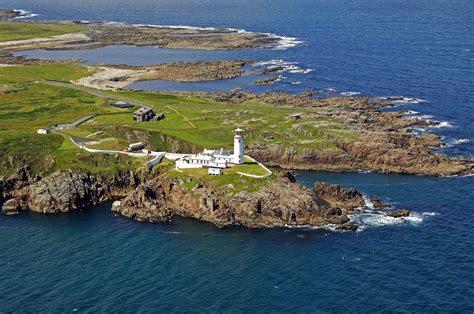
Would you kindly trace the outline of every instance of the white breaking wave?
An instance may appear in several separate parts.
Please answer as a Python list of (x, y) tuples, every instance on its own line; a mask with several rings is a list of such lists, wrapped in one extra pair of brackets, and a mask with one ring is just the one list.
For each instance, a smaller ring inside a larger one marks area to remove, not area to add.
[(312, 69), (294, 69), (289, 71), (290, 73), (301, 74), (305, 74), (315, 71)]
[(302, 68), (298, 66), (299, 62), (292, 62), (286, 61), (279, 59), (275, 60), (272, 60), (256, 62), (253, 66), (256, 67), (265, 67), (270, 70), (273, 69), (282, 67), (280, 68), (282, 69), (276, 72), (280, 73), (287, 72), (289, 73), (296, 74), (306, 74), (311, 72), (315, 70), (313, 69), (302, 69)]
[(468, 143), (472, 142), (468, 139), (451, 139), (453, 140), (446, 141), (446, 147), (452, 147), (456, 145), (459, 145)]
[(372, 227), (378, 227), (394, 225), (411, 225), (416, 226), (423, 222), (425, 218), (432, 217), (440, 215), (435, 212), (425, 212), (421, 213), (411, 212), (408, 217), (401, 217), (397, 218), (391, 217), (378, 213), (363, 212), (365, 213), (358, 213), (350, 215), (351, 221), (359, 225), (363, 228)]
[(430, 119), (431, 119), (435, 116), (429, 115), (421, 115), (413, 117), (419, 120), (425, 120), (430, 121)]
[(359, 95), (362, 93), (353, 91), (349, 91), (347, 92), (341, 92), (340, 95), (345, 96), (352, 96)]
[(420, 113), (418, 112), (413, 110), (409, 110), (407, 111), (406, 111), (405, 115), (415, 115)]
[(295, 82), (290, 82), (291, 85), (298, 85), (302, 83), (299, 81)]
[(454, 145), (469, 143), (471, 141), (468, 139), (456, 139), (451, 143)]
[(374, 209), (374, 205), (370, 198), (366, 195), (363, 195), (363, 197), (365, 204), (366, 207), (372, 210)]
[[(448, 122), (442, 121), (440, 122), (438, 123), (440, 124), (433, 126), (430, 127), (434, 128), (440, 128), (449, 127), (453, 127), (453, 125)], [(437, 122), (439, 121), (434, 121)]]
[(34, 13), (33, 13), (29, 11), (23, 10), (12, 10), (20, 15), (14, 18), (17, 19), (24, 19), (34, 17), (39, 15)]
[(255, 62), (254, 65), (256, 67), (264, 66), (268, 66), (269, 69), (281, 66), (286, 66), (295, 65), (299, 63), (297, 62), (292, 62), (286, 61), (279, 59), (275, 59), (271, 60)]
[(449, 178), (461, 178), (470, 177), (474, 176), (474, 172), (473, 174), (461, 175), (448, 175), (442, 177)]
[(391, 102), (398, 104), (417, 104), (422, 103), (427, 101), (423, 99), (422, 99), (406, 97), (401, 98), (403, 99), (393, 101)]
[(376, 99), (383, 101), (389, 102), (389, 103), (402, 105), (407, 104), (416, 104), (426, 102), (427, 100), (416, 98), (400, 96), (387, 96), (385, 97), (376, 97)]
[(294, 37), (282, 36), (271, 33), (261, 33), (271, 38), (277, 39), (278, 43), (274, 50), (285, 50), (296, 46), (304, 43), (304, 42)]

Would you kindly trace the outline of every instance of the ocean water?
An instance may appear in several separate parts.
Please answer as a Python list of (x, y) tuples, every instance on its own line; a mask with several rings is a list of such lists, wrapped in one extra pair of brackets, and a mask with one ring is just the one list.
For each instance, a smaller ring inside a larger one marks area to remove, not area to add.
[[(0, 312), (23, 311), (87, 312), (98, 311), (175, 311), (367, 312), (371, 311), (424, 312), (474, 312), (474, 177), (430, 178), (369, 173), (342, 174), (315, 172), (300, 172), (297, 179), (310, 187), (316, 180), (356, 187), (368, 195), (377, 196), (415, 212), (409, 220), (383, 220), (368, 216), (357, 217), (364, 229), (356, 233), (339, 233), (326, 230), (248, 230), (236, 227), (219, 230), (208, 224), (180, 218), (171, 224), (151, 225), (134, 222), (112, 215), (109, 203), (84, 212), (55, 216), (24, 214), (14, 217), (0, 216), (0, 287)], [(172, 0), (103, 1), (83, 0), (0, 0), (0, 7), (27, 10), (38, 14), (34, 19), (68, 19), (208, 27), (230, 27), (297, 38), (302, 44), (283, 50), (254, 50), (235, 52), (196, 52), (140, 47), (106, 47), (97, 51), (67, 52), (84, 58), (90, 63), (122, 63), (145, 64), (169, 61), (249, 58), (261, 61), (282, 60), (313, 72), (281, 74), (288, 79), (262, 89), (297, 93), (309, 89), (325, 91), (330, 88), (333, 95), (354, 92), (369, 96), (403, 96), (424, 100), (400, 103), (399, 107), (417, 111), (419, 116), (444, 122), (443, 127), (427, 130), (444, 136), (449, 146), (439, 151), (454, 156), (474, 156), (474, 2), (467, 0), (302, 0), (298, 1)], [(230, 82), (202, 83), (185, 87), (196, 90), (218, 90), (239, 87), (257, 91), (250, 75)], [(182, 85), (166, 82), (145, 82), (135, 88), (181, 89)], [(58, 52), (33, 51), (29, 55), (46, 57)]]

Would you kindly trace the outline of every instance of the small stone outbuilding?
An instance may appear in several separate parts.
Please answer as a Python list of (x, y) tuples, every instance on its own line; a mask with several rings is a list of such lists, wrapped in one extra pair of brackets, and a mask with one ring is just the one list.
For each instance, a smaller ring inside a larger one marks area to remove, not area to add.
[(41, 128), (37, 129), (37, 134), (41, 134), (43, 135), (51, 133), (51, 129), (49, 128)]
[(152, 120), (155, 116), (155, 115), (154, 111), (150, 108), (148, 108), (142, 107), (133, 112), (133, 120), (135, 121), (144, 122)]

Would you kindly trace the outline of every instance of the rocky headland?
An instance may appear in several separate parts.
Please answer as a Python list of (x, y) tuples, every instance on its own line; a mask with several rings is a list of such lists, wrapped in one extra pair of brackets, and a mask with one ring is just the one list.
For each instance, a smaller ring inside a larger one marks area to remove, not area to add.
[[(3, 214), (8, 215), (17, 214), (22, 211), (29, 211), (45, 214), (56, 214), (85, 209), (104, 202), (115, 200), (111, 209), (125, 217), (142, 222), (158, 223), (171, 221), (174, 216), (188, 217), (208, 222), (220, 227), (239, 225), (251, 228), (265, 228), (294, 226), (303, 227), (321, 227), (330, 225), (336, 229), (357, 231), (357, 226), (350, 222), (349, 214), (365, 209), (365, 202), (362, 194), (354, 189), (343, 189), (335, 185), (329, 185), (319, 182), (311, 189), (298, 184), (290, 173), (283, 172), (258, 190), (251, 192), (243, 191), (233, 195), (226, 187), (219, 189), (212, 188), (203, 182), (190, 189), (182, 179), (161, 175), (150, 176), (146, 173), (124, 173), (112, 178), (105, 178), (85, 172), (69, 171), (56, 172), (43, 178), (39, 177), (31, 178), (28, 169), (22, 168), (8, 178), (0, 178), (0, 195), (3, 202)], [(391, 212), (380, 212), (381, 215), (387, 215)], [(399, 212), (397, 218), (404, 213)]]
[[(394, 105), (378, 98), (358, 97), (346, 97), (319, 99), (311, 97), (293, 95), (282, 93), (269, 93), (259, 94), (237, 91), (224, 93), (176, 92), (175, 95), (184, 96), (190, 95), (205, 98), (213, 101), (238, 104), (257, 103), (264, 103), (295, 108), (295, 112), (300, 108), (313, 108), (314, 113), (333, 118), (358, 134), (358, 138), (345, 140), (328, 138), (335, 141), (336, 149), (329, 151), (322, 151), (315, 149), (297, 149), (298, 141), (289, 146), (284, 143), (269, 143), (265, 140), (257, 141), (247, 147), (247, 152), (253, 157), (269, 165), (294, 170), (355, 171), (373, 171), (385, 173), (398, 173), (433, 176), (468, 175), (474, 173), (474, 159), (467, 157), (448, 157), (440, 153), (435, 152), (431, 149), (445, 145), (439, 136), (428, 132), (418, 134), (413, 131), (412, 127), (433, 127), (438, 126), (440, 122), (423, 120), (407, 116), (407, 111), (402, 110), (385, 111)], [(310, 132), (304, 126), (304, 114), (299, 132)]]
[(150, 80), (160, 80), (182, 82), (201, 82), (235, 78), (241, 76), (244, 72), (244, 66), (252, 61), (245, 60), (219, 60), (215, 61), (205, 61), (183, 62), (167, 63), (155, 65), (145, 66), (111, 65), (101, 66), (91, 66), (90, 69), (94, 74), (88, 77), (82, 78), (75, 83), (81, 85), (101, 89), (119, 90), (134, 82)]
[[(86, 171), (70, 170), (32, 176), (27, 167), (20, 167), (13, 176), (0, 177), (0, 200), (3, 204), (2, 212), (8, 215), (27, 210), (45, 214), (54, 214), (84, 209), (108, 201), (115, 201), (111, 209), (125, 217), (153, 223), (169, 221), (175, 216), (189, 217), (209, 222), (221, 227), (239, 225), (251, 228), (298, 226), (320, 227), (330, 225), (343, 230), (356, 230), (349, 217), (352, 213), (367, 209), (363, 195), (355, 190), (317, 182), (312, 190), (296, 183), (292, 175), (285, 171), (254, 191), (243, 190), (236, 193), (225, 187), (217, 188), (204, 182), (189, 187), (188, 181), (162, 173), (133, 172), (119, 173), (112, 177), (103, 177)], [(257, 137), (245, 148), (248, 154), (267, 165), (287, 169), (346, 171), (372, 171), (436, 176), (473, 174), (474, 162), (471, 158), (450, 158), (431, 150), (444, 144), (438, 136), (430, 133), (416, 134), (412, 127), (435, 127), (439, 122), (421, 120), (408, 116), (404, 110), (384, 110), (394, 106), (389, 99), (358, 97), (346, 97), (319, 99), (311, 92), (299, 96), (280, 93), (257, 94), (235, 91), (224, 93), (173, 93), (179, 96), (197, 96), (217, 103), (244, 104), (267, 104), (291, 108), (296, 112), (305, 109), (293, 129), (306, 136), (313, 136), (311, 128), (305, 126), (305, 115), (316, 115), (330, 118), (352, 132), (354, 137), (343, 139), (324, 132), (325, 138), (336, 146), (330, 150), (304, 148), (298, 140), (287, 136), (285, 142), (269, 141), (262, 137)], [(0, 43), (0, 64), (32, 64), (74, 62), (79, 60), (55, 61), (13, 56), (10, 52), (32, 49), (90, 49), (107, 45), (150, 45), (167, 48), (221, 50), (277, 47), (279, 40), (276, 36), (225, 29), (209, 29), (74, 22), (50, 22), (54, 24), (75, 25), (81, 28), (80, 32), (55, 36)], [(142, 80), (170, 80), (182, 82), (206, 81), (238, 77), (243, 73), (247, 60), (182, 62), (138, 67), (120, 65), (96, 67), (93, 75), (79, 80), (73, 83), (95, 88), (117, 90), (132, 82)], [(407, 210), (373, 212), (395, 218), (409, 216)], [(261, 75), (281, 72), (281, 67), (262, 70)], [(373, 199), (376, 208), (390, 207), (379, 199)], [(193, 145), (177, 139), (179, 147), (189, 147)], [(277, 75), (258, 82), (264, 84), (271, 83)]]
[[(32, 25), (39, 24), (48, 24), (78, 27), (79, 32), (65, 34), (43, 38), (32, 39), (4, 42), (0, 44), (0, 49), (7, 51), (17, 51), (39, 49), (59, 49), (64, 50), (91, 49), (111, 45), (153, 46), (171, 49), (218, 50), (236, 50), (262, 48), (275, 48), (279, 46), (281, 38), (275, 35), (224, 28), (204, 28), (172, 26), (146, 25), (136, 25), (116, 23), (93, 23), (77, 21), (43, 21), (39, 22), (31, 21), (15, 22)], [(13, 11), (5, 10), (3, 16), (8, 16)]]

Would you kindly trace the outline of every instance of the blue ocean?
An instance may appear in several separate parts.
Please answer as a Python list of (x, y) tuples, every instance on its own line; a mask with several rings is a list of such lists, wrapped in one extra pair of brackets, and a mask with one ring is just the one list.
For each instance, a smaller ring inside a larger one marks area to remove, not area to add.
[[(352, 233), (299, 229), (252, 230), (237, 227), (218, 229), (209, 224), (187, 219), (177, 219), (169, 224), (143, 224), (113, 215), (108, 203), (86, 211), (56, 216), (43, 216), (25, 213), (14, 217), (0, 216), (0, 312), (381, 312), (442, 312), (473, 313), (474, 306), (474, 177), (449, 177), (439, 178), (368, 173), (298, 172), (297, 181), (311, 187), (317, 180), (357, 188), (365, 194), (378, 197), (414, 212), (408, 220), (386, 220), (369, 216), (359, 216), (362, 231)], [(187, 84), (155, 81), (138, 83), (132, 88), (168, 90), (226, 90), (239, 87), (258, 92), (277, 91), (296, 93), (307, 90), (319, 91), (321, 97), (350, 95), (407, 97), (398, 108), (413, 110), (420, 118), (442, 121), (441, 127), (425, 130), (443, 136), (448, 145), (438, 151), (451, 156), (474, 156), (474, 2), (470, 0), (240, 0), (34, 0), (0, 0), (0, 7), (26, 10), (37, 15), (31, 18), (38, 20), (62, 19), (203, 27), (224, 27), (276, 34), (282, 38), (280, 49), (208, 52), (171, 50), (147, 47), (109, 47), (86, 51), (30, 51), (27, 55), (42, 57), (81, 57), (91, 64), (106, 63), (151, 64), (183, 60), (250, 59), (269, 64), (283, 64), (288, 67), (281, 81), (266, 87), (254, 87), (252, 75), (227, 81)]]

